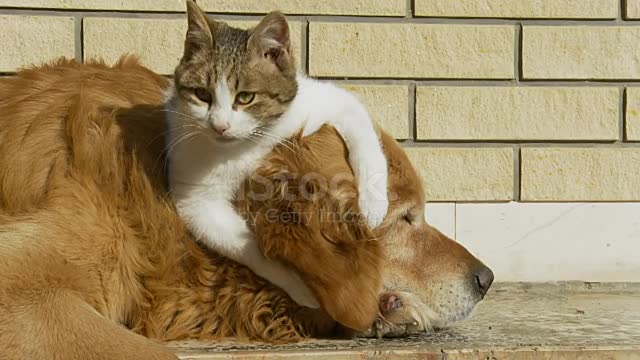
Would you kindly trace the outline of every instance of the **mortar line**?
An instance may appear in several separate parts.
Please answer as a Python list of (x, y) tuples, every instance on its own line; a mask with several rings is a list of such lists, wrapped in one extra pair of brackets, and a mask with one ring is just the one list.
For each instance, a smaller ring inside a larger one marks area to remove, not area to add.
[(619, 90), (619, 140), (622, 142), (626, 141), (626, 103), (627, 91), (625, 87), (621, 87)]
[[(527, 204), (640, 204), (640, 200), (629, 200), (627, 199), (621, 200), (550, 200), (546, 199), (542, 200), (534, 200), (526, 199), (516, 203), (524, 205)], [(515, 201), (499, 199), (483, 200), (455, 200), (451, 199), (439, 200), (426, 199), (426, 204), (450, 203), (454, 201), (459, 205), (476, 204), (505, 204), (512, 203)]]
[(457, 234), (458, 225), (457, 220), (457, 212), (458, 204), (457, 202), (453, 202), (454, 206), (454, 240), (457, 241), (458, 241)]
[(82, 63), (83, 61), (83, 33), (82, 16), (74, 16), (74, 53), (76, 61)]
[(307, 21), (302, 23), (301, 30), (301, 67), (305, 74), (309, 75), (309, 22)]
[(640, 148), (640, 142), (596, 142), (582, 141), (578, 142), (574, 141), (560, 141), (556, 142), (546, 141), (533, 141), (529, 142), (521, 141), (506, 141), (502, 142), (496, 141), (478, 141), (464, 142), (452, 140), (444, 140), (442, 141), (412, 141), (402, 142), (402, 147), (413, 148), (445, 148), (449, 147), (456, 148), (513, 148), (517, 145), (520, 149), (531, 148), (600, 148), (606, 149), (627, 148)]
[[(631, 19), (624, 21), (620, 21), (616, 18), (609, 19), (597, 18), (541, 18), (537, 19), (523, 18), (475, 18), (453, 17), (406, 17), (406, 15), (389, 16), (369, 15), (351, 15), (291, 14), (286, 17), (292, 21), (302, 21), (306, 18), (310, 21), (337, 23), (388, 23), (411, 24), (490, 25), (515, 25), (519, 24), (528, 25), (562, 26), (571, 25), (632, 26), (640, 25), (640, 19)], [(155, 18), (171, 18), (175, 19), (184, 17), (184, 11), (132, 11), (120, 10), (62, 9), (30, 8), (11, 8), (5, 7), (0, 9), (0, 14), (9, 15), (71, 16), (80, 15), (84, 17)], [(221, 20), (258, 20), (264, 15), (259, 13), (225, 12), (207, 12), (207, 14)]]
[(131, 13), (144, 14), (150, 14), (185, 13), (186, 9), (176, 10), (163, 9), (157, 10), (146, 10), (124, 9), (85, 9), (79, 8), (75, 9), (48, 7), (32, 7), (24, 6), (26, 7), (14, 6), (0, 6), (0, 11), (23, 12), (27, 11), (30, 12), (54, 12), (77, 13), (107, 13), (105, 12), (127, 14)]
[(316, 78), (340, 83), (390, 85), (407, 85), (413, 83), (419, 86), (429, 85), (430, 86), (454, 86), (465, 87), (474, 86), (519, 87), (610, 87), (631, 86), (640, 86), (640, 79), (634, 80), (570, 80), (566, 79), (554, 80), (526, 80), (522, 79), (518, 81), (514, 79), (461, 79), (443, 78), (439, 79), (435, 78), (402, 78), (380, 77), (316, 76)]
[(29, 10), (25, 9), (12, 9), (0, 8), (0, 15), (20, 15), (43, 16), (56, 16), (71, 17), (75, 16), (90, 17), (126, 18), (139, 18), (162, 19), (171, 19), (184, 18), (184, 11), (180, 12), (150, 12), (146, 13), (142, 12), (129, 12), (107, 11), (93, 11), (81, 10), (73, 11), (60, 9), (60, 10), (33, 9)]
[(515, 72), (516, 81), (519, 85), (523, 78), (523, 36), (523, 27), (521, 23), (516, 28), (515, 43), (516, 41), (515, 48), (515, 67), (514, 74)]
[(407, 139), (414, 141), (417, 139), (417, 132), (416, 109), (416, 91), (417, 91), (415, 83), (410, 83), (408, 89), (408, 115), (409, 135)]
[(626, 10), (627, 0), (622, 0), (618, 1), (618, 19), (620, 23), (622, 23), (626, 17)]
[(415, 0), (406, 0), (406, 17), (404, 18), (413, 18), (415, 13)]
[[(606, 81), (562, 80), (554, 81), (550, 80), (530, 81), (523, 81), (517, 82), (513, 79), (439, 79), (401, 78), (360, 78), (338, 77), (315, 76), (313, 77), (322, 80), (329, 80), (341, 84), (368, 85), (403, 85), (408, 86), (411, 84), (418, 86), (427, 86), (472, 87), (541, 87), (604, 88), (614, 87), (618, 88), (622, 86), (629, 87), (636, 87), (640, 86), (640, 79), (633, 81), (626, 80), (614, 81)], [(3, 71), (0, 75), (10, 76), (16, 73), (13, 71)]]
[(513, 201), (520, 201), (521, 193), (521, 149), (519, 145), (514, 146), (513, 163), (514, 168), (513, 171), (513, 177), (514, 175), (513, 184), (514, 188), (513, 189)]

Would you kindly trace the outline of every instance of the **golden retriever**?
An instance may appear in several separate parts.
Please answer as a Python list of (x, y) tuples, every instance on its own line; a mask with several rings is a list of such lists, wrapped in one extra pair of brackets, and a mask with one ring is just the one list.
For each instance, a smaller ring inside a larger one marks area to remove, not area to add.
[[(161, 106), (168, 80), (144, 68), (133, 57), (126, 57), (113, 67), (97, 62), (81, 64), (65, 60), (20, 72), (14, 77), (0, 80), (0, 356), (4, 359), (153, 359), (176, 358), (157, 341), (232, 338), (242, 340), (289, 342), (308, 337), (348, 336), (372, 328), (376, 334), (403, 333), (446, 327), (468, 315), (494, 280), (491, 271), (462, 247), (427, 224), (424, 219), (424, 197), (418, 177), (401, 148), (387, 134), (380, 134), (389, 163), (391, 206), (383, 225), (373, 231), (349, 217), (358, 212), (353, 178), (345, 157), (345, 145), (330, 127), (306, 138), (298, 137), (273, 152), (240, 193), (237, 208), (247, 216), (267, 257), (282, 261), (296, 269), (321, 301), (322, 311), (297, 307), (285, 294), (244, 267), (201, 248), (184, 228), (167, 194), (165, 174), (164, 114)], [(246, 196), (266, 189), (261, 179), (271, 179), (273, 193), (268, 197)], [(311, 180), (302, 181), (298, 174), (315, 173)], [(322, 214), (338, 215), (337, 220), (327, 221)], [(301, 191), (325, 196), (300, 196)]]

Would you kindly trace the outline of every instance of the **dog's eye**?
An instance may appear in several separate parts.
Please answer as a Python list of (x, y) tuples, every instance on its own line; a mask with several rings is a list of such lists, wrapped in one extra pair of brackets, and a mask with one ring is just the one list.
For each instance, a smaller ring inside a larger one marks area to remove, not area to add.
[(205, 103), (210, 104), (212, 103), (212, 96), (210, 92), (207, 89), (203, 88), (195, 88), (194, 90), (194, 94), (198, 99), (199, 100)]
[(413, 224), (415, 220), (413, 216), (413, 215), (408, 213), (404, 215), (403, 220), (404, 221), (410, 225), (412, 225)]
[(236, 95), (235, 102), (236, 104), (241, 105), (247, 105), (254, 101), (255, 95), (255, 93), (251, 92), (240, 92)]

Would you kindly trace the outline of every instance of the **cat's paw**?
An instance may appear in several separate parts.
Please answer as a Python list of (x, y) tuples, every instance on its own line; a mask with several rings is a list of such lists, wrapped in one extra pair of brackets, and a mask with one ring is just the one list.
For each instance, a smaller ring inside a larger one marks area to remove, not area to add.
[(286, 286), (285, 291), (290, 296), (293, 301), (302, 306), (314, 309), (320, 308), (320, 304), (311, 290), (302, 280), (297, 274), (293, 276), (297, 279), (289, 285), (296, 284), (293, 286)]
[(366, 188), (361, 190), (359, 194), (359, 199), (358, 199), (360, 210), (369, 228), (374, 229), (382, 223), (387, 213), (389, 206), (389, 201), (386, 195), (386, 185), (383, 189), (374, 189)]
[(302, 306), (314, 309), (320, 308), (320, 304), (315, 297), (307, 287), (306, 291), (302, 291), (298, 293), (290, 293), (291, 298), (298, 304)]
[(307, 120), (305, 120), (303, 124), (302, 136), (305, 137), (310, 135), (314, 133), (320, 129), (324, 124), (325, 123), (317, 122), (311, 122)]

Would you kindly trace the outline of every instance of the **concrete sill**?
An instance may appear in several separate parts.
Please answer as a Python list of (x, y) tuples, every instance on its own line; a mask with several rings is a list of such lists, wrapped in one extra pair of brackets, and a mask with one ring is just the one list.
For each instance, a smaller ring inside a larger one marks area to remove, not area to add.
[(210, 344), (186, 342), (168, 344), (184, 359), (355, 359), (604, 359), (640, 359), (640, 283), (572, 283), (536, 284), (517, 283), (496, 284), (478, 308), (472, 318), (451, 329), (435, 333), (396, 339), (358, 339), (351, 341), (311, 341), (283, 346), (272, 346), (261, 344), (240, 344), (229, 342)]

